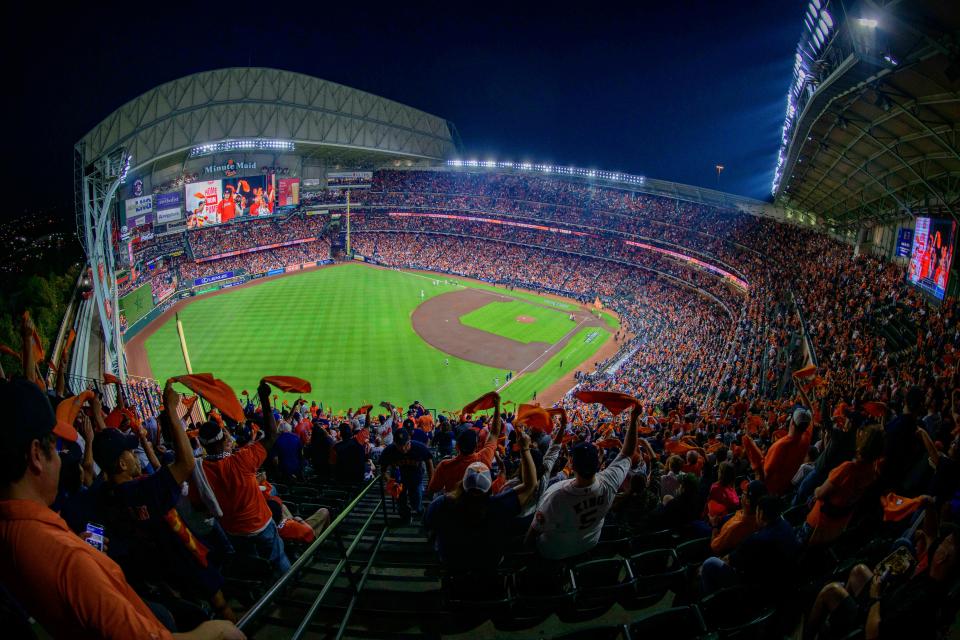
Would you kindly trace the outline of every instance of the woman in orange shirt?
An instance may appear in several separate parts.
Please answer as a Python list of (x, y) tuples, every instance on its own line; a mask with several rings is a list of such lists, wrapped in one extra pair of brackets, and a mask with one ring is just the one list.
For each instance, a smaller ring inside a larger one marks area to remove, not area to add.
[(878, 479), (875, 464), (883, 452), (883, 432), (879, 426), (871, 425), (861, 429), (857, 436), (857, 450), (855, 459), (841, 464), (829, 473), (827, 480), (814, 491), (815, 503), (807, 518), (802, 535), (809, 538), (808, 545), (821, 545), (831, 542), (840, 536), (849, 522), (857, 503), (867, 490)]

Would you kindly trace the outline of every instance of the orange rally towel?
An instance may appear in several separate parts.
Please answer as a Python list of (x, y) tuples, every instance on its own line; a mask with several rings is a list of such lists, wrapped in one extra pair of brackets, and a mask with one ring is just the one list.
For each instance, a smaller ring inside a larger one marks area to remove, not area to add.
[(538, 405), (534, 404), (521, 404), (518, 409), (517, 415), (514, 421), (514, 425), (525, 425), (529, 427), (546, 431), (550, 429), (552, 417), (549, 412)]
[(391, 496), (395, 499), (399, 499), (403, 488), (402, 484), (395, 481), (396, 480), (391, 479), (387, 483), (385, 487), (385, 491)]
[(106, 372), (103, 376), (104, 384), (120, 384), (120, 380), (114, 375)]
[(283, 391), (295, 393), (308, 393), (312, 391), (311, 383), (301, 378), (290, 376), (269, 376), (263, 378), (262, 381)]
[(879, 499), (884, 512), (883, 518), (884, 522), (900, 521), (913, 513), (924, 504), (923, 498), (908, 498), (897, 495), (891, 492)]
[(810, 364), (794, 372), (792, 376), (799, 378), (803, 378), (810, 377), (816, 374), (817, 368), (814, 364)]
[(243, 409), (231, 387), (221, 380), (214, 379), (211, 373), (176, 376), (173, 380), (182, 384), (204, 398), (228, 417), (237, 422), (242, 423), (245, 418)]
[(463, 407), (460, 414), (472, 414), (478, 411), (493, 408), (496, 406), (497, 392), (492, 391), (485, 394)]
[(57, 421), (67, 424), (72, 426), (80, 410), (85, 403), (94, 397), (94, 392), (87, 390), (78, 395), (66, 398), (57, 405), (55, 412)]
[(591, 391), (579, 391), (575, 395), (580, 401), (587, 404), (596, 403), (604, 405), (614, 416), (618, 415), (628, 408), (639, 405), (638, 401), (632, 396), (626, 394), (615, 392)]
[(606, 438), (596, 442), (595, 444), (598, 448), (603, 449), (614, 448), (618, 449), (622, 448), (622, 443), (619, 439), (615, 438)]

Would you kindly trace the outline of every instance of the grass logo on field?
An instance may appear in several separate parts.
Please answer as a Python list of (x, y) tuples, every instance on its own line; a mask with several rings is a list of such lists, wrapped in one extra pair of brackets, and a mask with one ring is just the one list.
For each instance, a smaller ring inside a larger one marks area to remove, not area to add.
[(599, 335), (598, 331), (593, 331), (586, 335), (584, 342), (585, 344), (589, 344), (593, 342)]

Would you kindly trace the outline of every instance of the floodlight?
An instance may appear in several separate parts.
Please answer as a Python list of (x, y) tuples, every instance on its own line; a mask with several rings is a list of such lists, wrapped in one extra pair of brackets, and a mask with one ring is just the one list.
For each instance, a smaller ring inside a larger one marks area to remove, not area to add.
[(862, 18), (858, 18), (857, 22), (861, 27), (873, 29), (878, 26), (878, 22), (876, 19)]

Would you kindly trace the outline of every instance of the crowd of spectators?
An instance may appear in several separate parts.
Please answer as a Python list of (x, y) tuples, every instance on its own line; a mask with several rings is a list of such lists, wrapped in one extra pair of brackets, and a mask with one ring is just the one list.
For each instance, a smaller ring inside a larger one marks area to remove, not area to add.
[[(247, 417), (282, 444), (231, 456), (232, 441), (244, 442), (250, 425), (199, 425), (215, 497), (230, 473), (217, 474), (217, 462), (232, 458), (250, 475), (264, 462), (284, 477), (313, 477), (360, 483), (380, 467), (390, 480), (404, 518), (421, 518), (435, 541), (439, 561), (450, 574), (496, 566), (518, 535), (545, 573), (593, 557), (606, 524), (638, 537), (667, 529), (674, 538), (706, 540), (710, 551), (697, 572), (697, 597), (743, 586), (779, 607), (801, 606), (806, 637), (842, 637), (860, 628), (867, 638), (929, 636), (939, 629), (958, 575), (955, 524), (960, 516), (960, 357), (960, 319), (954, 299), (932, 307), (904, 283), (902, 269), (813, 231), (681, 201), (548, 178), (436, 171), (377, 171), (372, 189), (356, 193), (355, 251), (387, 266), (438, 271), (506, 285), (558, 292), (590, 304), (597, 296), (622, 319), (620, 351), (599, 370), (578, 374), (580, 389), (623, 393), (631, 398), (622, 414), (570, 393), (557, 405), (560, 415), (535, 428), (496, 404), (493, 416), (431, 416), (419, 406), (404, 412), (388, 404), (365, 415), (328, 415), (314, 402), (265, 416), (250, 404)], [(219, 238), (216, 227), (196, 232), (190, 244), (204, 256), (294, 239), (320, 223), (294, 216), (291, 231), (277, 221)], [(330, 247), (320, 241), (201, 263), (185, 260), (177, 265), (181, 278), (295, 262)], [(226, 515), (223, 535), (243, 553), (262, 556), (283, 572), (283, 549), (262, 508), (239, 524)], [(748, 284), (744, 290), (709, 269), (624, 240), (653, 244), (731, 271)], [(123, 487), (140, 467), (105, 460), (108, 486)], [(14, 454), (45, 471), (40, 437)], [(410, 213), (482, 214), (499, 222), (388, 215)], [(211, 579), (202, 597), (225, 619), (231, 614)], [(181, 474), (176, 437), (164, 435), (174, 481)], [(537, 221), (577, 234), (501, 224)], [(807, 367), (805, 338), (817, 361)], [(144, 451), (155, 477), (161, 464)], [(10, 475), (8, 488), (26, 481)], [(831, 580), (842, 567), (845, 583)], [(13, 591), (29, 603), (32, 594)]]

